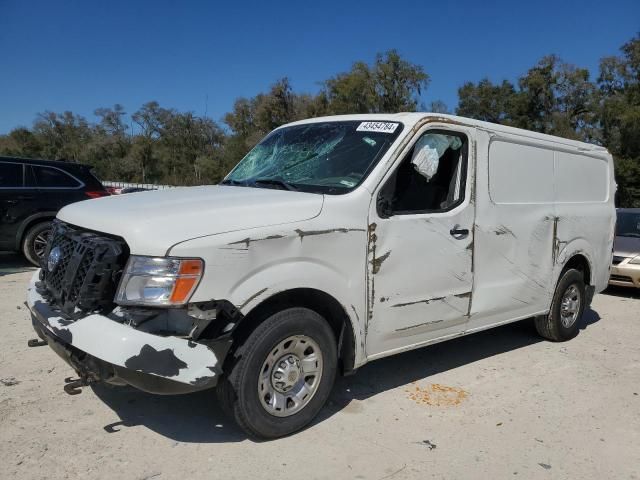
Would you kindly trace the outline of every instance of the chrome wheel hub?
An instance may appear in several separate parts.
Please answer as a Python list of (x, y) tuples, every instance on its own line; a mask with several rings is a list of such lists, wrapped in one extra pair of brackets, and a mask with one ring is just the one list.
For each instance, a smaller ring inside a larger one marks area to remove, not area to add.
[(263, 364), (258, 381), (258, 393), (261, 404), (266, 411), (274, 416), (283, 417), (295, 414), (307, 405), (317, 391), (322, 376), (323, 358), (319, 347), (315, 341), (306, 335), (295, 335), (287, 338), (276, 345), (271, 351)]
[(562, 325), (566, 328), (570, 327), (577, 321), (581, 305), (581, 295), (579, 290), (576, 285), (570, 285), (566, 290), (561, 300), (560, 315)]
[(273, 369), (271, 382), (275, 389), (281, 393), (285, 393), (291, 390), (297, 383), (302, 374), (300, 366), (300, 360), (296, 355), (290, 354), (291, 355), (286, 355), (276, 362), (276, 367)]

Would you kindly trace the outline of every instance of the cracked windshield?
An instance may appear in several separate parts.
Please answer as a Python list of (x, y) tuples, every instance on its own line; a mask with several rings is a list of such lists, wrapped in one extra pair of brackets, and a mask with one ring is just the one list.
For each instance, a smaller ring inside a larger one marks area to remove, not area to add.
[(246, 155), (221, 184), (264, 188), (275, 188), (318, 193), (339, 194), (348, 192), (358, 185), (384, 154), (402, 130), (402, 125), (396, 122), (348, 121), (315, 123), (286, 127), (275, 131), (264, 139)]

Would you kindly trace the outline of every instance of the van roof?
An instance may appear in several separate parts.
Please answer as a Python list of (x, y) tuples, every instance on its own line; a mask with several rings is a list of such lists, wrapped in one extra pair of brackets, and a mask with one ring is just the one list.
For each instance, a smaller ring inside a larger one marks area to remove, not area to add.
[(377, 114), (366, 114), (338, 115), (312, 118), (290, 123), (282, 126), (287, 126), (330, 121), (388, 121), (401, 122), (407, 127), (411, 128), (421, 121), (429, 118), (439, 122), (472, 126), (482, 129), (523, 136), (533, 139), (550, 141), (574, 147), (582, 150), (602, 152), (607, 152), (606, 148), (593, 144), (518, 128), (447, 114), (428, 112), (400, 112), (402, 113), (388, 114), (383, 113)]

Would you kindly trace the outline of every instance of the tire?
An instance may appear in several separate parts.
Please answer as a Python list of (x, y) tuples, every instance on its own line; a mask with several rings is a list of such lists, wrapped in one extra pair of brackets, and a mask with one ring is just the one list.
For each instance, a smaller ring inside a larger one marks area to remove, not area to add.
[[(579, 328), (579, 323), (585, 308), (587, 301), (583, 273), (575, 269), (568, 269), (563, 273), (558, 282), (553, 298), (549, 314), (535, 318), (535, 325), (539, 334), (546, 339), (559, 342), (569, 340), (573, 338), (578, 334)], [(567, 300), (563, 309), (563, 299)]]
[[(255, 329), (237, 350), (229, 370), (217, 387), (217, 396), (224, 412), (231, 416), (249, 436), (258, 439), (274, 439), (299, 431), (313, 420), (327, 401), (334, 383), (337, 369), (337, 345), (334, 333), (325, 319), (314, 311), (304, 308), (289, 308), (274, 314), (268, 318)], [(278, 380), (283, 377), (290, 382), (291, 386)], [(293, 348), (300, 353), (291, 354)], [(280, 389), (290, 389), (283, 393)], [(300, 394), (294, 397), (295, 391)], [(277, 410), (279, 404), (282, 408)]]
[(46, 222), (41, 222), (29, 228), (23, 238), (22, 245), (22, 250), (24, 255), (29, 262), (36, 266), (40, 266), (40, 256), (44, 253), (42, 241), (46, 241), (49, 232), (51, 228), (51, 221), (44, 221)]

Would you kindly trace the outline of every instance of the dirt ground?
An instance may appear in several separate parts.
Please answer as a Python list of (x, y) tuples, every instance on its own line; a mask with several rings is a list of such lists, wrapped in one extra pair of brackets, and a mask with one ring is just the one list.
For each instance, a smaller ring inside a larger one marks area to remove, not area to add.
[(48, 347), (27, 348), (27, 340), (34, 337), (24, 302), (25, 286), (33, 271), (16, 255), (0, 254), (0, 321), (4, 330), (0, 338), (0, 478), (106, 478), (113, 479), (270, 478), (343, 479), (470, 478), (640, 479), (640, 294), (620, 289), (597, 295), (577, 338), (559, 345), (538, 338), (529, 320), (367, 364), (355, 376), (338, 380), (331, 400), (319, 419), (305, 431), (281, 440), (259, 443), (249, 440), (220, 411), (211, 392), (172, 397), (153, 396), (127, 388), (86, 387), (81, 395), (69, 396), (62, 391), (63, 379), (74, 374)]

